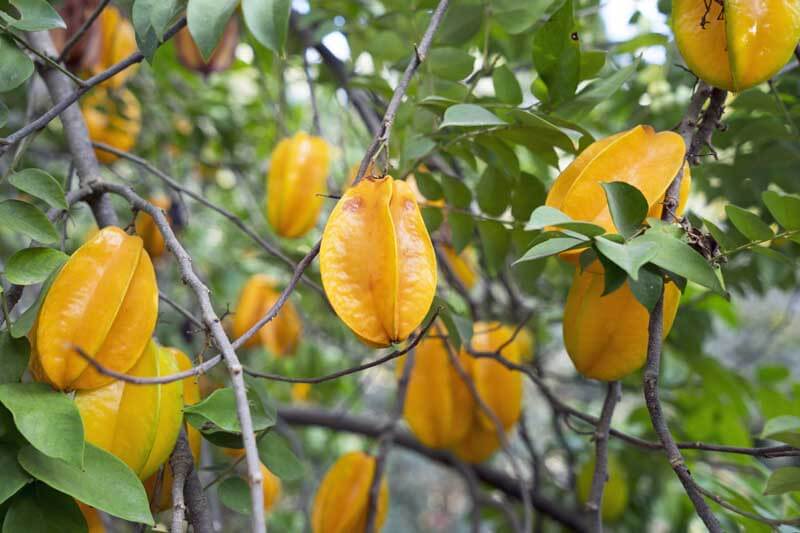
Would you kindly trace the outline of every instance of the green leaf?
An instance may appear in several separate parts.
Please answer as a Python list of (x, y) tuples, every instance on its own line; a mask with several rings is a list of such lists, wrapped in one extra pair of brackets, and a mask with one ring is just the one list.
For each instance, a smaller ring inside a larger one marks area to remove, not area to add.
[(767, 421), (761, 434), (761, 438), (780, 441), (795, 447), (800, 447), (800, 417), (788, 416), (775, 417)]
[(578, 117), (584, 115), (589, 112), (597, 105), (602, 102), (607, 100), (620, 90), (625, 83), (635, 74), (640, 63), (641, 59), (637, 57), (631, 64), (617, 71), (610, 75), (601, 77), (596, 81), (592, 83), (583, 90), (573, 99), (558, 108), (558, 113), (566, 117)]
[[(226, 25), (238, 4), (239, 0), (189, 0), (186, 11), (187, 23), (190, 33), (198, 47), (204, 59), (208, 60), (216, 47), (224, 31)], [(268, 2), (261, 0), (262, 4)]]
[(669, 37), (666, 35), (652, 32), (640, 34), (629, 40), (616, 46), (614, 49), (615, 54), (630, 53), (634, 52), (642, 48), (656, 46), (666, 46), (669, 41)]
[(66, 24), (56, 10), (45, 0), (10, 0), (9, 3), (15, 7), (21, 16), (17, 19), (1, 11), (0, 16), (12, 27), (22, 31), (40, 31), (58, 28), (66, 28)]
[(638, 241), (654, 243), (657, 247), (658, 253), (651, 261), (655, 265), (702, 285), (720, 294), (726, 294), (714, 270), (705, 258), (687, 244), (681, 240), (661, 232), (652, 230), (648, 230), (643, 236), (636, 238), (634, 242)]
[(768, 480), (764, 493), (766, 495), (780, 495), (789, 492), (793, 492), (800, 491), (800, 467), (791, 466), (779, 468), (772, 472)]
[(540, 206), (531, 213), (530, 218), (525, 227), (526, 230), (541, 230), (547, 227), (566, 222), (572, 222), (571, 218), (556, 208), (548, 206)]
[(504, 104), (513, 105), (518, 105), (522, 103), (523, 97), (522, 91), (518, 81), (515, 75), (506, 64), (494, 69), (492, 74), (492, 78), (495, 94), (498, 100)]
[(218, 489), (219, 498), (223, 505), (235, 512), (246, 515), (251, 514), (250, 489), (248, 483), (243, 479), (239, 477), (229, 477), (221, 482)]
[(60, 268), (53, 271), (42, 286), (34, 302), (21, 314), (17, 320), (12, 323), (10, 330), (12, 337), (19, 338), (26, 336), (31, 329), (35, 321), (42, 303), (52, 284), (60, 271)]
[(444, 194), (442, 186), (433, 175), (425, 172), (415, 173), (415, 180), (418, 188), (423, 196), (428, 200), (438, 200), (444, 198)]
[[(485, 17), (484, 6), (477, 4), (461, 3), (454, 9), (448, 9), (445, 13), (435, 39), (437, 43), (444, 43), (453, 45), (457, 45), (465, 43), (471, 39), (480, 29)], [(409, 49), (409, 53), (413, 52)]]
[(552, 116), (547, 116), (523, 109), (515, 109), (511, 111), (511, 115), (522, 127), (522, 133), (530, 137), (534, 137), (539, 142), (543, 142), (551, 146), (555, 146), (571, 153), (575, 153), (575, 146), (573, 141), (557, 123), (563, 121)]
[(600, 254), (604, 256), (623, 270), (634, 280), (638, 280), (639, 269), (655, 257), (658, 252), (655, 243), (634, 241), (627, 244), (618, 244), (602, 237), (594, 239), (595, 245)]
[(0, 443), (0, 472), (3, 472), (0, 476), (0, 505), (4, 502), (32, 480), (19, 465), (17, 459), (17, 450), (10, 445)]
[(83, 466), (84, 448), (84, 433), (82, 419), (74, 402), (63, 393), (54, 391), (47, 385), (38, 383), (9, 383), (0, 385), (0, 402), (12, 413), (17, 429), (37, 450), (50, 457), (61, 459), (67, 463), (79, 467)]
[(741, 244), (745, 244), (745, 242), (739, 242), (737, 241), (742, 240), (740, 236), (736, 235), (737, 236), (732, 235), (728, 232), (723, 231), (722, 229), (708, 219), (703, 219), (703, 223), (711, 235), (723, 250), (729, 250), (734, 248)]
[(733, 205), (726, 205), (725, 210), (729, 219), (739, 232), (751, 241), (765, 241), (773, 238), (774, 234), (771, 228), (755, 214), (749, 211)]
[(39, 169), (33, 168), (29, 168), (15, 173), (8, 177), (9, 183), (19, 190), (35, 197), (42, 199), (52, 207), (66, 210), (68, 206), (63, 188), (57, 180), (47, 173)]
[(262, 463), (274, 474), (283, 480), (290, 481), (302, 478), (305, 472), (304, 466), (292, 451), (286, 442), (286, 440), (274, 431), (270, 431), (258, 440), (258, 447), (259, 457)]
[(245, 22), (249, 30), (260, 43), (277, 54), (283, 55), (287, 35), (291, 4), (291, 0), (242, 0), (242, 10)]
[(767, 191), (762, 194), (762, 199), (777, 223), (787, 230), (800, 230), (800, 196), (780, 193), (773, 191)]
[(11, 501), (3, 523), (3, 533), (15, 533), (24, 531), (28, 533), (87, 533), (88, 529), (86, 521), (76, 501), (72, 498), (41, 483), (35, 483), (24, 490)]
[(461, 253), (472, 240), (475, 227), (475, 221), (470, 215), (458, 212), (449, 212), (447, 216), (448, 224), (451, 230), (451, 243), (456, 253)]
[(92, 506), (113, 516), (134, 522), (155, 525), (150, 511), (148, 499), (141, 482), (125, 463), (111, 454), (86, 442), (83, 469), (60, 460), (46, 456), (31, 446), (24, 447), (18, 455), (19, 465), (32, 476), (57, 490), (65, 493), (88, 505)]
[(472, 194), (469, 188), (465, 185), (463, 181), (445, 175), (442, 180), (442, 187), (447, 204), (456, 207), (463, 209), (468, 209), (472, 200)]
[(601, 183), (605, 192), (613, 222), (620, 233), (626, 238), (631, 238), (639, 229), (648, 212), (648, 204), (646, 198), (636, 187), (624, 182)]
[(427, 229), (429, 233), (432, 233), (438, 229), (444, 221), (444, 216), (441, 208), (426, 206), (421, 208), (421, 213)]
[(507, 178), (502, 174), (489, 167), (487, 167), (478, 183), (476, 187), (476, 193), (478, 204), (482, 211), (490, 216), (498, 216), (505, 212), (508, 206), (511, 196), (511, 186)]
[(26, 338), (14, 338), (8, 330), (0, 332), (0, 384), (5, 383), (18, 383), (27, 367), (29, 362), (30, 352), (30, 344)]
[(607, 52), (603, 50), (581, 50), (580, 73), (580, 79), (583, 80), (595, 78), (606, 63)]
[(473, 72), (475, 58), (467, 52), (457, 48), (447, 47), (441, 47), (430, 50), (427, 60), (433, 74), (442, 78), (453, 81), (459, 81), (464, 79)]
[(489, 272), (492, 276), (500, 271), (505, 264), (505, 260), (510, 248), (511, 240), (511, 233), (501, 222), (481, 220), (477, 224), (480, 237)]
[(18, 200), (6, 200), (0, 203), (0, 226), (12, 231), (21, 233), (33, 239), (46, 244), (54, 242), (58, 240), (58, 233), (46, 216), (36, 207), (28, 203)]
[(148, 62), (152, 62), (155, 53), (161, 40), (157, 34), (153, 24), (153, 19), (152, 15), (158, 10), (157, 5), (159, 0), (135, 0), (131, 12), (131, 17), (135, 32), (138, 47)]
[(508, 124), (488, 110), (478, 105), (472, 104), (456, 104), (446, 109), (440, 128), (444, 128), (449, 126), (464, 127), (489, 126), (500, 126)]
[(34, 64), (32, 60), (13, 43), (11, 41), (0, 35), (0, 93), (10, 91), (18, 87), (28, 79), (33, 74), (34, 68)]
[(150, 25), (159, 41), (163, 41), (164, 35), (170, 24), (181, 11), (183, 8), (183, 3), (179, 0), (159, 0), (151, 3), (152, 8), (150, 11)]
[(546, 12), (554, 0), (529, 0), (525, 2), (521, 2), (514, 0), (499, 0), (492, 3), (492, 14), (498, 25), (511, 35), (519, 34), (527, 30), (537, 22)]
[[(240, 433), (241, 429), (237, 415), (235, 393), (232, 388), (224, 388), (216, 390), (210, 395), (199, 403), (184, 407), (184, 412), (189, 423), (199, 429), (203, 429), (209, 422), (223, 431), (231, 433)], [(273, 425), (274, 421), (269, 418), (265, 412), (261, 401), (254, 401), (251, 391), (248, 390), (248, 399), (250, 404), (253, 421), (254, 431), (262, 431)]]
[(524, 172), (520, 174), (517, 185), (511, 198), (511, 210), (513, 217), (517, 220), (529, 220), (530, 216), (534, 209), (544, 203), (546, 196), (546, 192), (544, 184), (536, 176)]
[(579, 80), (580, 70), (580, 47), (577, 39), (572, 0), (567, 0), (535, 34), (533, 40), (533, 62), (537, 72), (547, 86), (550, 103), (556, 103), (570, 99), (574, 94)]
[(650, 312), (652, 312), (663, 290), (664, 280), (663, 276), (650, 267), (644, 267), (639, 270), (638, 281), (628, 277), (628, 283), (635, 298)]
[(29, 285), (42, 282), (48, 278), (52, 272), (65, 263), (69, 256), (58, 250), (47, 248), (34, 247), (20, 250), (13, 254), (7, 261), (5, 275), (10, 282), (19, 285)]
[(585, 240), (569, 237), (554, 237), (537, 243), (526, 252), (522, 257), (511, 264), (515, 265), (522, 262), (540, 259), (554, 255), (586, 243)]

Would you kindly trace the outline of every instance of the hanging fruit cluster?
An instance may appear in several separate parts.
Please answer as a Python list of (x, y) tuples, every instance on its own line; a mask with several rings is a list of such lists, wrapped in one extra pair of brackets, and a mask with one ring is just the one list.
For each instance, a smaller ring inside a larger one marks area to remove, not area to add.
[[(276, 289), (276, 282), (271, 278), (265, 275), (258, 274), (250, 277), (242, 288), (233, 318), (232, 331), (232, 337), (239, 338), (258, 322), (275, 305), (281, 293)], [(302, 325), (298, 312), (291, 301), (287, 301), (273, 319), (259, 329), (257, 333), (245, 342), (243, 346), (247, 348), (262, 346), (272, 354), (281, 357), (293, 355), (299, 342), (302, 331)]]
[[(479, 356), (473, 356), (464, 348), (457, 354), (446, 339), (433, 337), (424, 338), (416, 347), (404, 407), (404, 417), (416, 437), (424, 444), (432, 448), (451, 450), (464, 461), (477, 464), (489, 458), (501, 445), (500, 432), (510, 430), (520, 417), (522, 398), (522, 377), (519, 372), (509, 369), (500, 362), (480, 355), (498, 353), (507, 360), (516, 364), (531, 357), (526, 351), (532, 348), (530, 333), (525, 336), (515, 335), (515, 328), (495, 322), (476, 322), (469, 350)], [(404, 359), (397, 367), (398, 378), (403, 373)], [(474, 393), (465, 379), (474, 383)], [(452, 362), (455, 357), (462, 371)], [(492, 411), (490, 416), (484, 409)]]
[(672, 5), (672, 24), (677, 46), (687, 65), (696, 75), (710, 85), (727, 90), (739, 92), (766, 81), (778, 72), (791, 58), (800, 37), (800, 10), (795, 0), (726, 0), (714, 1), (692, 0), (675, 0)]
[[(650, 216), (658, 217), (662, 214), (665, 192), (679, 171), (683, 168), (679, 205), (674, 216), (680, 216), (688, 196), (691, 179), (688, 166), (685, 162), (685, 148), (682, 138), (674, 132), (657, 133), (649, 126), (638, 126), (632, 129), (595, 142), (584, 150), (557, 178), (547, 196), (546, 205), (557, 208), (574, 219), (591, 222), (611, 233), (617, 232), (601, 182), (623, 182), (634, 186), (641, 191), (647, 201)], [(604, 270), (600, 261), (596, 260), (585, 268), (577, 267), (564, 311), (563, 330), (565, 347), (577, 370), (586, 377), (608, 381), (617, 380), (641, 368), (646, 358), (649, 314), (646, 308), (636, 299), (627, 283), (622, 288), (604, 295)], [(680, 295), (678, 287), (672, 282), (665, 284), (663, 335), (668, 335), (677, 311)], [(572, 250), (560, 254), (563, 259), (577, 264), (581, 250)]]

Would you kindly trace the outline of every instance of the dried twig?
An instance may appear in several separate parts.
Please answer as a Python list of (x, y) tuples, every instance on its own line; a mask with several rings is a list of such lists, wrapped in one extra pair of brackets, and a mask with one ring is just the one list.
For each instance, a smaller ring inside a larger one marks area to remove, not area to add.
[(595, 430), (595, 444), (596, 448), (594, 469), (590, 492), (586, 504), (593, 529), (596, 533), (602, 533), (603, 529), (602, 516), (602, 501), (605, 484), (607, 480), (608, 448), (609, 430), (612, 420), (614, 410), (621, 393), (620, 383), (616, 381), (608, 384), (606, 397), (602, 409), (600, 418)]

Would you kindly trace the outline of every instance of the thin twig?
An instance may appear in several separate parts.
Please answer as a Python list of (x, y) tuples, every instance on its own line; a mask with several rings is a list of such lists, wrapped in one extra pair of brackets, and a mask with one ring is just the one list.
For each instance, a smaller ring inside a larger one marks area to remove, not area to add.
[(620, 398), (621, 390), (619, 381), (615, 381), (608, 384), (606, 397), (602, 409), (600, 418), (595, 430), (595, 463), (590, 492), (586, 504), (592, 526), (595, 533), (602, 533), (603, 529), (602, 516), (602, 503), (603, 493), (608, 474), (607, 468), (608, 464), (608, 448), (609, 430), (612, 420), (615, 407)]
[(362, 160), (353, 183), (354, 186), (361, 180), (370, 164), (383, 146), (387, 146), (396, 113), (407, 90), (411, 79), (420, 65), (424, 61), (439, 25), (449, 4), (449, 0), (440, 0), (431, 18), (428, 26), (419, 45), (415, 48), (414, 53), (397, 86), (388, 105), (382, 121), (380, 129), (376, 133)]
[(305, 78), (307, 82), (312, 113), (312, 133), (319, 137), (322, 133), (319, 110), (316, 98), (314, 82), (310, 70), (306, 51), (304, 50), (302, 54), (303, 68)]
[[(170, 187), (185, 194), (196, 201), (226, 218), (268, 253), (274, 256), (291, 269), (295, 269), (298, 265), (276, 245), (266, 240), (242, 221), (238, 216), (206, 199), (203, 195), (193, 191), (182, 185), (176, 180), (144, 159), (129, 152), (122, 151), (106, 144), (98, 142), (92, 142), (93, 146), (101, 150), (111, 153), (135, 163), (163, 181)], [(301, 279), (321, 296), (325, 298), (324, 290), (316, 283), (306, 276)]]
[(95, 9), (91, 14), (78, 29), (66, 42), (58, 58), (59, 63), (63, 62), (69, 55), (72, 49), (91, 26), (111, 0), (101, 0)]
[(186, 439), (186, 434), (184, 429), (182, 429), (169, 460), (169, 464), (171, 468), (173, 477), (171, 490), (172, 496), (172, 532), (182, 532), (186, 507), (184, 499), (184, 488), (188, 472), (192, 468), (193, 462), (193, 458)]
[(399, 421), (402, 417), (409, 383), (415, 360), (415, 350), (411, 349), (406, 355), (402, 375), (398, 383), (394, 408), (390, 420), (384, 428), (379, 439), (379, 447), (375, 459), (374, 473), (370, 485), (368, 493), (368, 503), (366, 519), (366, 533), (375, 533), (381, 484), (389, 454), (393, 445)]

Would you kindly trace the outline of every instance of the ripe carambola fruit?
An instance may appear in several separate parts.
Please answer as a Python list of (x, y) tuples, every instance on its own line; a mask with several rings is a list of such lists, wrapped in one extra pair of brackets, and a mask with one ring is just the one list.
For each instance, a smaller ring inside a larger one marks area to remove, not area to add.
[(384, 346), (404, 340), (418, 327), (430, 308), (436, 290), (437, 274), (435, 252), (413, 193), (406, 183), (387, 176), (381, 179), (364, 178), (355, 186), (347, 190), (330, 215), (323, 234), (320, 255), (320, 269), (324, 289), (335, 312), (357, 336), (370, 345)]
[[(560, 210), (575, 220), (586, 221), (599, 225), (609, 232), (618, 233), (611, 216), (602, 183), (620, 181), (634, 186), (643, 193), (650, 209), (648, 216), (660, 216), (665, 192), (683, 165), (683, 173), (680, 194), (681, 209), (689, 193), (690, 181), (689, 167), (684, 163), (685, 145), (681, 136), (673, 132), (656, 132), (650, 127), (641, 125), (595, 142), (586, 148), (556, 179), (547, 196), (546, 205)], [(583, 249), (563, 253), (561, 258), (575, 260)]]
[[(581, 273), (576, 270), (564, 310), (563, 333), (565, 347), (577, 370), (586, 377), (607, 381), (617, 380), (639, 369), (645, 362), (647, 350), (649, 314), (646, 308), (636, 299), (627, 283), (606, 296), (602, 296), (605, 282), (603, 273), (594, 273), (591, 269)], [(663, 337), (668, 335), (677, 312), (680, 298), (680, 289), (672, 282), (664, 284), (664, 304)]]
[(30, 333), (32, 349), (31, 367), (34, 377), (39, 381), (46, 381), (59, 390), (88, 389), (96, 388), (111, 382), (113, 378), (100, 374), (72, 347), (77, 346), (105, 367), (120, 372), (126, 372), (134, 365), (150, 339), (156, 323), (158, 308), (158, 292), (154, 270), (141, 238), (128, 235), (118, 227), (106, 227), (99, 231), (73, 254), (56, 277), (42, 304), (37, 320)]
[(281, 480), (264, 465), (261, 463), (260, 468), (263, 480), (263, 501), (265, 510), (269, 511), (273, 508), (280, 498), (282, 487)]
[[(135, 231), (143, 240), (144, 246), (151, 258), (159, 257), (164, 254), (165, 246), (164, 238), (152, 217), (146, 212), (141, 211), (137, 213), (135, 224)], [(158, 196), (149, 199), (150, 203), (165, 211), (169, 210), (171, 203), (168, 197), (162, 196)]]
[(467, 247), (458, 254), (453, 247), (445, 244), (440, 247), (447, 263), (455, 276), (466, 289), (472, 289), (476, 284), (479, 277), (476, 254), (472, 247)]
[(722, 2), (705, 0), (675, 0), (672, 4), (672, 24), (677, 45), (688, 67), (699, 77), (711, 85), (724, 89), (738, 92), (765, 81), (774, 75), (789, 61), (800, 38), (800, 4), (795, 0), (726, 0)]
[[(75, 402), (83, 421), (87, 441), (115, 455), (124, 462), (143, 480), (151, 476), (168, 459), (177, 438), (182, 421), (183, 395), (183, 384), (179, 381), (158, 385), (140, 385), (119, 381), (98, 389), (77, 392)], [(127, 374), (138, 377), (158, 377), (174, 374), (180, 370), (173, 352), (157, 345), (154, 341), (150, 341), (136, 364)]]
[[(275, 288), (275, 282), (268, 276), (258, 274), (250, 277), (242, 289), (233, 318), (232, 332), (234, 337), (240, 337), (265, 315), (278, 299), (281, 294)], [(245, 343), (243, 347), (253, 347), (261, 344), (278, 357), (294, 354), (302, 329), (302, 325), (297, 311), (291, 301), (286, 301), (276, 316)]]
[[(472, 395), (456, 369), (451, 363), (444, 339), (425, 337), (416, 348), (404, 405), (404, 416), (412, 431), (421, 442), (431, 448), (446, 449), (463, 439), (471, 426), (475, 404)], [(469, 369), (472, 359), (461, 353), (460, 360), (462, 367)], [(402, 375), (406, 357), (400, 359), (396, 372), (398, 379)]]
[[(312, 533), (363, 533), (366, 529), (369, 495), (369, 489), (373, 479), (375, 470), (375, 458), (360, 452), (351, 452), (340, 457), (324, 476), (315, 496), (312, 511)], [(380, 529), (385, 521), (388, 508), (389, 493), (386, 478), (381, 479), (376, 511), (376, 530)]]
[[(116, 91), (113, 96), (105, 89), (100, 87), (93, 90), (81, 103), (81, 107), (86, 123), (89, 135), (92, 141), (106, 144), (121, 151), (128, 152), (134, 147), (141, 127), (141, 111), (139, 102), (133, 94), (127, 90)], [(106, 151), (95, 148), (95, 154), (99, 161), (105, 164), (113, 163), (119, 156)]]
[[(95, 76), (120, 62), (138, 50), (134, 28), (130, 21), (124, 18), (119, 10), (113, 6), (107, 6), (100, 15), (97, 22), (101, 31), (95, 36), (99, 38), (99, 43), (92, 48), (97, 55), (95, 60), (91, 63), (91, 73)], [(138, 69), (139, 65), (135, 64), (130, 68), (125, 69), (103, 82), (100, 86), (116, 89), (120, 88)]]
[(303, 132), (298, 132), (292, 137), (281, 140), (273, 152), (266, 184), (267, 188), (266, 207), (268, 221), (278, 235), (289, 238), (298, 238), (314, 227), (325, 200), (324, 196), (327, 192), (327, 180), (330, 164), (330, 149), (326, 141), (320, 137), (311, 136)]
[[(623, 466), (614, 455), (609, 455), (607, 465), (607, 480), (604, 488), (601, 509), (602, 518), (604, 522), (613, 522), (622, 517), (627, 507), (629, 494), (627, 475)], [(589, 497), (594, 472), (595, 462), (594, 458), (585, 463), (581, 469), (576, 480), (578, 497), (581, 502), (585, 504)]]
[[(490, 408), (506, 430), (510, 429), (517, 421), (521, 413), (522, 395), (522, 373), (508, 368), (498, 361), (484, 357), (475, 357), (472, 361), (470, 372), (479, 395), (485, 404)], [(506, 359), (513, 363), (519, 364), (521, 360), (520, 347), (515, 336), (514, 341), (505, 345), (513, 336), (515, 328), (495, 322), (475, 322), (473, 329), (473, 335), (470, 345), (473, 352), (495, 352), (501, 348), (500, 354)], [(493, 420), (478, 408), (478, 421), (486, 428), (492, 430), (496, 429)]]
[[(160, 510), (165, 510), (172, 505), (172, 483), (173, 479), (171, 465), (166, 461), (161, 479), (161, 487), (159, 491), (159, 499), (155, 507)], [(192, 405), (200, 401), (199, 376), (190, 376), (182, 380), (183, 388), (183, 406)], [(194, 459), (195, 465), (199, 465), (201, 449), (201, 433), (193, 426), (187, 424), (186, 429), (188, 443)], [(188, 356), (177, 348), (165, 347), (161, 349), (172, 354), (176, 361), (179, 371), (190, 370), (193, 366)], [(145, 485), (151, 503), (155, 495), (155, 489), (158, 476), (157, 471), (146, 480)]]

